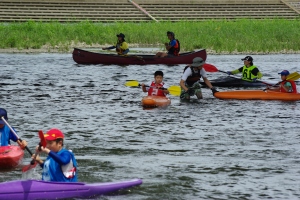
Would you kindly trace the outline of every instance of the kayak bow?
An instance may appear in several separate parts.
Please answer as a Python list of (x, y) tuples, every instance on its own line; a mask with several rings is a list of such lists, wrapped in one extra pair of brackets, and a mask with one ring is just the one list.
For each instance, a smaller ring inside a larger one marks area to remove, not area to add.
[(11, 146), (4, 146), (0, 147), (0, 169), (10, 169), (16, 167), (21, 161), (24, 155), (24, 151), (18, 146), (13, 146), (13, 145)]
[(171, 104), (171, 100), (169, 98), (161, 96), (145, 96), (144, 98), (143, 96), (141, 103), (142, 101), (142, 106), (145, 107), (149, 108), (160, 107), (166, 107)]

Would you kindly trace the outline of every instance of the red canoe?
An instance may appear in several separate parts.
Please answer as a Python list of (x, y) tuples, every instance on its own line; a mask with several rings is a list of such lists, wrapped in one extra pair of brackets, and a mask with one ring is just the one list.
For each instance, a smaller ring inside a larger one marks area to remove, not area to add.
[(73, 59), (76, 63), (81, 64), (103, 64), (108, 65), (112, 64), (117, 65), (141, 65), (162, 64), (171, 65), (184, 64), (188, 64), (192, 63), (193, 58), (200, 57), (205, 61), (207, 57), (206, 50), (204, 49), (197, 51), (189, 52), (180, 54), (180, 56), (175, 57), (155, 58), (154, 55), (134, 55), (122, 56), (115, 54), (107, 54), (92, 52), (76, 48), (74, 48), (73, 53)]
[(24, 155), (24, 151), (18, 146), (2, 146), (4, 147), (0, 147), (0, 169), (8, 169), (16, 167), (19, 164), (22, 159)]

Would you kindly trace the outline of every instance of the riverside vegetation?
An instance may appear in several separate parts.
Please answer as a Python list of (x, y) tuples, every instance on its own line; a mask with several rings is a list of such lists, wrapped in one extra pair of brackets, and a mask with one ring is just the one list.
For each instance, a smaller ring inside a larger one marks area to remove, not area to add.
[(56, 48), (60, 52), (66, 52), (80, 43), (86, 44), (86, 47), (95, 45), (102, 46), (116, 43), (116, 34), (121, 32), (126, 35), (126, 40), (129, 44), (142, 45), (151, 45), (157, 47), (163, 48), (163, 44), (167, 42), (166, 31), (174, 31), (176, 38), (180, 39), (182, 51), (187, 51), (204, 48), (211, 50), (217, 53), (226, 52), (230, 53), (247, 52), (273, 53), (286, 51), (293, 52), (299, 52), (300, 48), (300, 40), (299, 36), (300, 30), (300, 19), (293, 20), (277, 19), (254, 20), (250, 19), (237, 19), (239, 20), (229, 21), (225, 20), (221, 21), (197, 21), (165, 22), (125, 23), (121, 22), (111, 23), (93, 23), (88, 21), (84, 21), (80, 23), (68, 23), (50, 22), (50, 23), (34, 21), (23, 22), (3, 23), (0, 24), (0, 49), (7, 49), (15, 48), (19, 50), (30, 49), (40, 49), (46, 46), (50, 49)]

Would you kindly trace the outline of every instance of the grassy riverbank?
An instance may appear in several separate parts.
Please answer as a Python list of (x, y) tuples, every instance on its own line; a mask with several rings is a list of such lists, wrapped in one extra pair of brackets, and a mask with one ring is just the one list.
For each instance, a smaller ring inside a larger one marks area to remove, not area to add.
[(126, 35), (126, 40), (129, 44), (150, 45), (163, 48), (163, 44), (167, 42), (166, 31), (173, 31), (181, 43), (181, 47), (183, 51), (205, 48), (217, 52), (215, 53), (226, 52), (230, 53), (247, 52), (252, 52), (269, 53), (289, 51), (296, 52), (300, 52), (300, 40), (299, 36), (300, 30), (300, 20), (286, 20), (282, 19), (270, 20), (248, 20), (227, 21), (218, 21), (188, 22), (184, 21), (175, 23), (168, 22), (158, 23), (153, 22), (149, 23), (123, 23), (119, 22), (114, 24), (94, 23), (87, 22), (62, 24), (57, 22), (47, 23), (35, 22), (31, 21), (24, 23), (0, 23), (0, 49), (7, 49), (16, 48), (19, 50), (48, 48), (49, 51), (55, 49), (62, 52), (67, 51), (80, 44), (87, 47), (92, 46), (103, 46), (112, 44), (116, 42), (116, 34), (121, 32)]

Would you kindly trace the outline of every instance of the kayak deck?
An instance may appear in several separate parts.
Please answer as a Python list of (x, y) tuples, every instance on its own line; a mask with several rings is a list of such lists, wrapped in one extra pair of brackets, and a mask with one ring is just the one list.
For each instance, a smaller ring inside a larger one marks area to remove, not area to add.
[(13, 146), (1, 146), (0, 149), (0, 169), (10, 169), (15, 167), (18, 166), (23, 158), (24, 154), (24, 152), (19, 146), (15, 146), (11, 145)]
[(54, 199), (77, 198), (87, 198), (110, 193), (115, 192), (122, 189), (125, 189), (142, 184), (142, 179), (131, 179), (133, 180), (121, 181), (117, 182), (97, 183), (89, 184), (77, 182), (78, 183), (62, 182), (50, 182), (34, 180), (11, 181), (9, 182), (0, 183), (0, 200), (5, 199), (5, 200), (38, 199)]
[(291, 101), (295, 101), (300, 100), (300, 93), (285, 93), (267, 90), (266, 91), (260, 90), (236, 90), (232, 91), (224, 91), (215, 93), (214, 97), (221, 99), (228, 99), (247, 100), (276, 100)]
[(171, 104), (171, 100), (169, 98), (161, 96), (147, 96), (143, 97), (141, 102), (143, 107), (151, 108), (158, 107), (166, 107), (170, 105)]

